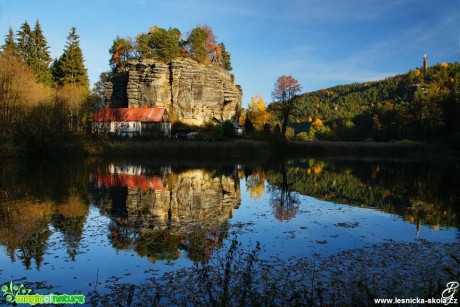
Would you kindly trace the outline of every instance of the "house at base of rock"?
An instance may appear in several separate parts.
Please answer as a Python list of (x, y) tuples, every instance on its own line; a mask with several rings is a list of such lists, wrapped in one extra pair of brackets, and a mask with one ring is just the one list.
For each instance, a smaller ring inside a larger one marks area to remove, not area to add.
[(114, 135), (123, 137), (146, 136), (170, 136), (171, 132), (171, 121), (168, 111), (164, 108), (145, 108), (124, 108), (104, 109), (100, 110), (91, 117), (91, 132), (94, 134), (107, 133)]

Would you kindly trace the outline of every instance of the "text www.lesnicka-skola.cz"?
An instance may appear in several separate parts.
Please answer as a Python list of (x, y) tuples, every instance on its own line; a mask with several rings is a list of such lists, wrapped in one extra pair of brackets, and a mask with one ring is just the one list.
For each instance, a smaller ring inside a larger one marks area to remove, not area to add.
[(380, 299), (374, 299), (374, 303), (377, 304), (446, 304), (444, 305), (453, 304), (458, 304), (458, 300), (454, 298), (433, 298), (435, 297), (427, 299), (419, 298), (393, 298), (389, 299), (387, 298), (383, 299), (379, 298)]
[(434, 298), (434, 297), (426, 299), (415, 297), (417, 298), (397, 298), (397, 297), (389, 299), (374, 299), (374, 304), (441, 304), (445, 305), (454, 304), (458, 304), (458, 299), (454, 297), (460, 285), (459, 282), (451, 281), (446, 284), (446, 289), (442, 293), (441, 298)]

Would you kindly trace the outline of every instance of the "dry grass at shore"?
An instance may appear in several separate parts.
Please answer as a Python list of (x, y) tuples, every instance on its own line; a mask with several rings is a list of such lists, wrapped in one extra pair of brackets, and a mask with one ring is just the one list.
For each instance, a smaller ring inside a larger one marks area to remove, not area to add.
[(117, 140), (93, 144), (87, 148), (88, 155), (115, 157), (152, 156), (197, 159), (213, 159), (250, 157), (251, 158), (275, 158), (284, 157), (288, 158), (305, 157), (329, 157), (352, 158), (414, 159), (449, 158), (456, 159), (460, 158), (460, 154), (446, 147), (413, 142), (382, 143), (372, 142), (344, 142), (310, 141), (305, 142), (294, 141), (271, 143), (267, 141), (243, 140), (221, 141), (209, 141), (159, 140), (145, 141), (141, 140)]

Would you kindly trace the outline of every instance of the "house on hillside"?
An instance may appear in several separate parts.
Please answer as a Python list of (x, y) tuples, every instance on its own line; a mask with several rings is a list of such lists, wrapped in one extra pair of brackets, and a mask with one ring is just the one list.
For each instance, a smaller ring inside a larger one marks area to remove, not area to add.
[(106, 109), (100, 110), (90, 118), (91, 126), (91, 132), (94, 134), (107, 133), (114, 135), (123, 137), (146, 136), (165, 136), (169, 137), (171, 133), (171, 122), (168, 111), (164, 108), (145, 108), (124, 108)]

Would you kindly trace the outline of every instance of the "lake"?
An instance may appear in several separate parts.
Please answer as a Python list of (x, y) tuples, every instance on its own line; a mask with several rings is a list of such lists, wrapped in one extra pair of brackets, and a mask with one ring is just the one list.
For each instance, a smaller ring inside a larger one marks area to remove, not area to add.
[(460, 163), (456, 161), (393, 161), (314, 159), (290, 160), (279, 163), (185, 163), (162, 160), (125, 160), (109, 161), (90, 159), (83, 161), (1, 161), (0, 167), (0, 285), (20, 284), (36, 293), (85, 294), (87, 303), (100, 306), (115, 305), (280, 305), (293, 304), (302, 305), (360, 303), (367, 304), (377, 298), (440, 297), (448, 282), (458, 280), (460, 245)]

